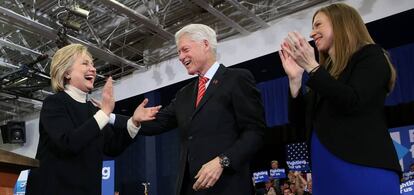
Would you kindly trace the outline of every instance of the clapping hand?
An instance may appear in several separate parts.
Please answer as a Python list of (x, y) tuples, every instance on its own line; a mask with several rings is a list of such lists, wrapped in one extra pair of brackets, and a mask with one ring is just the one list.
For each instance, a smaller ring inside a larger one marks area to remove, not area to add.
[(281, 46), (282, 50), (279, 51), (279, 54), (282, 64), (284, 70), (290, 80), (294, 80), (298, 79), (300, 80), (304, 71), (304, 69), (297, 64), (290, 54), (291, 52), (290, 46), (289, 46), (287, 42), (283, 42)]
[[(288, 63), (292, 60), (299, 66), (305, 70), (309, 73), (314, 68), (319, 66), (318, 62), (316, 61), (315, 56), (314, 49), (300, 33), (296, 32), (289, 32), (282, 45), (283, 52), (286, 52), (290, 58), (286, 58)], [(282, 62), (283, 64), (283, 60), (282, 58)]]
[(92, 103), (96, 104), (97, 106), (101, 108), (101, 109), (105, 114), (109, 116), (112, 112), (114, 108), (115, 104), (115, 102), (113, 92), (113, 88), (112, 81), (113, 83), (112, 77), (109, 77), (106, 82), (102, 90), (102, 101), (100, 102), (93, 99), (92, 98)]

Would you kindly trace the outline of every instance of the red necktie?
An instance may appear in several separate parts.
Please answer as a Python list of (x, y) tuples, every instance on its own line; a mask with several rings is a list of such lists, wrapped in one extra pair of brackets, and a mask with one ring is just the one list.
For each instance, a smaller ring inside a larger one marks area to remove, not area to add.
[(196, 103), (196, 107), (197, 107), (200, 101), (204, 95), (206, 90), (206, 84), (209, 79), (206, 77), (204, 77), (200, 76), (199, 78), (198, 89), (198, 93)]

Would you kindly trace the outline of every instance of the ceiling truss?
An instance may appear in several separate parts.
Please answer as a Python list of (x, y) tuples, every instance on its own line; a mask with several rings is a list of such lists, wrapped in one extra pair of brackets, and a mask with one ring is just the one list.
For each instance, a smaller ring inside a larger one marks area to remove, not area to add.
[(49, 71), (51, 58), (58, 48), (67, 43), (79, 43), (87, 46), (93, 56), (98, 75), (95, 85), (99, 87), (103, 85), (105, 77), (110, 75), (115, 79), (119, 79), (136, 71), (144, 71), (150, 66), (176, 56), (174, 33), (184, 26), (191, 23), (201, 23), (211, 26), (217, 33), (219, 41), (228, 38), (238, 36), (244, 36), (258, 30), (269, 26), (268, 22), (328, 0), (204, 0), (35, 0), (3, 0), (0, 9), (0, 123), (18, 119), (39, 110), (45, 97), (53, 93), (50, 87)]

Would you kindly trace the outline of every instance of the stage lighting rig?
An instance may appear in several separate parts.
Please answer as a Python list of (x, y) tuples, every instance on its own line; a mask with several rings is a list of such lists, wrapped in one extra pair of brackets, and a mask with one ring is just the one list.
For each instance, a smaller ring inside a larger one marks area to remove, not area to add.
[(56, 40), (55, 41), (56, 44), (58, 48), (62, 48), (63, 47), (70, 44), (67, 38), (66, 29), (66, 27), (62, 26), (60, 27), (59, 27), (57, 35), (58, 36)]
[(72, 14), (85, 19), (89, 19), (88, 18), (90, 11), (84, 9), (79, 7), (79, 5), (74, 4), (74, 5), (67, 7), (67, 10)]
[(90, 11), (87, 10), (80, 7), (79, 4), (74, 1), (66, 1), (64, 6), (63, 4), (62, 6), (62, 1), (59, 1), (59, 6), (61, 7), (57, 9), (60, 10), (57, 14), (58, 23), (66, 28), (70, 29), (76, 32), (78, 32), (81, 28), (81, 24), (82, 23), (78, 22), (77, 18), (81, 18), (87, 20), (89, 16)]

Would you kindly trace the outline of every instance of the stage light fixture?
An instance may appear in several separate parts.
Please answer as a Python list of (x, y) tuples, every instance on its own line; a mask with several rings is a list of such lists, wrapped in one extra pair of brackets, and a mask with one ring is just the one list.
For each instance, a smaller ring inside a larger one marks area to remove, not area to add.
[(71, 13), (77, 16), (81, 17), (85, 19), (89, 19), (88, 18), (90, 11), (84, 9), (79, 7), (80, 6), (74, 5), (76, 6), (70, 6), (68, 9)]
[(63, 21), (62, 24), (64, 26), (67, 28), (77, 31), (79, 31), (81, 28), (81, 24), (78, 22), (71, 20), (65, 20), (67, 21)]

